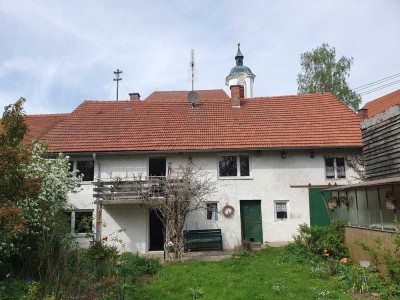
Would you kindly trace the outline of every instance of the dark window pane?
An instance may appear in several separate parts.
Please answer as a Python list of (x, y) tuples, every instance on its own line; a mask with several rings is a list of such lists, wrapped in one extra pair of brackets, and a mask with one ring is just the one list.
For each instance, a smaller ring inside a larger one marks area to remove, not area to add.
[(250, 170), (249, 161), (249, 157), (247, 156), (240, 156), (240, 176), (250, 176)]
[(344, 178), (346, 177), (345, 170), (345, 162), (344, 158), (336, 158), (337, 177), (340, 178)]
[(277, 212), (277, 219), (287, 219), (287, 212), (283, 212), (284, 211), (280, 212)]
[(334, 162), (333, 158), (325, 158), (326, 174), (326, 178), (333, 178), (335, 177), (334, 168)]
[(78, 169), (77, 175), (83, 174), (83, 181), (93, 181), (94, 177), (94, 162), (92, 161), (77, 161), (77, 171)]
[(237, 160), (236, 156), (224, 156), (219, 158), (219, 175), (222, 176), (237, 176)]
[(75, 212), (75, 233), (91, 233), (92, 231), (92, 212)]

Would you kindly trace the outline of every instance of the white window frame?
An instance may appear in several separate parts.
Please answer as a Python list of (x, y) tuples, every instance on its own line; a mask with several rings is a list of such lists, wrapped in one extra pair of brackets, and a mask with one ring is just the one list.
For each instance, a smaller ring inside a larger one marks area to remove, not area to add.
[[(219, 217), (218, 208), (218, 202), (207, 202), (206, 205), (206, 220), (209, 221), (218, 221)], [(212, 214), (210, 219), (208, 219), (208, 214), (209, 208), (208, 206), (213, 204), (217, 205), (216, 206), (215, 214)]]
[[(71, 229), (71, 233), (77, 236), (86, 236), (89, 234), (93, 234), (94, 232), (94, 227), (93, 229), (94, 221), (94, 210), (92, 209), (78, 209), (76, 210), (66, 210), (65, 213), (71, 213), (70, 224)], [(92, 228), (91, 232), (83, 233), (76, 233), (75, 231), (76, 227), (76, 223), (75, 214), (80, 212), (91, 213), (92, 215)]]
[[(275, 200), (274, 203), (274, 217), (275, 221), (286, 221), (290, 219), (289, 216), (290, 218), (289, 204), (289, 200)], [(277, 217), (277, 204), (285, 204), (286, 206), (286, 211), (287, 217), (282, 219)]]
[[(217, 165), (218, 179), (226, 180), (233, 179), (252, 179), (252, 160), (250, 155), (246, 154), (225, 154), (223, 155), (218, 155), (217, 160)], [(220, 173), (220, 168), (219, 161), (221, 157), (225, 157), (227, 156), (232, 156), (236, 157), (237, 171), (237, 175), (235, 176), (221, 176)], [(247, 156), (249, 160), (249, 176), (241, 176), (240, 173), (240, 157), (243, 156)]]
[[(347, 178), (346, 172), (347, 168), (346, 165), (346, 161), (344, 157), (334, 156), (336, 157), (325, 156), (327, 157), (324, 157), (325, 175), (325, 179), (328, 180), (338, 180)], [(326, 159), (333, 159), (333, 160), (334, 177), (332, 178), (328, 178), (327, 175), (327, 170)], [(344, 163), (344, 177), (338, 177), (337, 164), (337, 159), (343, 159)]]

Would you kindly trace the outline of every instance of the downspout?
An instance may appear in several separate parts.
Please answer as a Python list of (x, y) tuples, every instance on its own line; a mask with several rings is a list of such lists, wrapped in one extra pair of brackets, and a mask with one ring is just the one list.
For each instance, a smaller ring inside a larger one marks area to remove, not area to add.
[[(95, 241), (98, 242), (102, 241), (101, 240), (101, 233), (102, 213), (102, 206), (101, 204), (100, 206), (98, 194), (96, 197), (96, 207), (95, 211), (96, 215), (95, 237)], [(100, 164), (97, 159), (96, 157), (96, 153), (92, 153), (94, 162), (97, 167), (97, 174), (94, 179), (99, 182), (100, 180), (101, 175)]]

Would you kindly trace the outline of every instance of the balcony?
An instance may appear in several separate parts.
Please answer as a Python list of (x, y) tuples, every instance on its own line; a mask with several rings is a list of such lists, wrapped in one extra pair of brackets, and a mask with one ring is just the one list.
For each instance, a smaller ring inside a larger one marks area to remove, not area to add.
[(175, 191), (182, 186), (182, 180), (176, 177), (154, 176), (144, 178), (128, 180), (126, 179), (122, 180), (98, 181), (93, 182), (94, 188), (93, 187), (94, 194), (92, 196), (96, 198), (95, 203), (106, 205), (116, 205), (139, 204), (146, 204), (146, 201), (153, 200), (165, 200), (169, 194), (171, 187)]

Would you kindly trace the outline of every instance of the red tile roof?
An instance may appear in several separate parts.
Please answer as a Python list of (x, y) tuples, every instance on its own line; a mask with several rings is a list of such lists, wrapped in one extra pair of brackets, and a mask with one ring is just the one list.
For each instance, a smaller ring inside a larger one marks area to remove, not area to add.
[(209, 99), (192, 108), (186, 99), (131, 101), (85, 101), (73, 112), (45, 135), (41, 138), (49, 141), (51, 151), (58, 152), (142, 151), (195, 150), (228, 149), (253, 149), (339, 147), (362, 147), (358, 116), (330, 93), (243, 99), (241, 108), (232, 108), (230, 99)]
[(400, 89), (384, 96), (369, 102), (365, 104), (363, 108), (369, 109), (368, 110), (368, 117), (373, 117), (373, 116), (386, 110), (393, 106), (398, 105), (400, 104)]
[[(187, 100), (188, 98), (188, 91), (155, 91), (144, 100)], [(217, 89), (215, 90), (196, 90), (197, 94), (198, 93), (201, 100), (220, 99), (229, 99), (229, 97), (225, 92), (225, 91), (221, 89)]]
[(42, 115), (28, 115), (25, 117), (25, 121), (28, 127), (28, 133), (24, 136), (24, 141), (26, 144), (30, 144), (34, 138), (40, 139), (47, 133), (52, 129), (59, 123), (65, 119), (69, 114), (44, 114)]
[[(34, 138), (43, 139), (41, 138), (69, 115), (70, 114), (44, 114), (40, 115), (26, 115), (25, 120), (26, 125), (27, 123), (28, 129), (26, 136), (25, 134), (24, 141), (25, 145), (29, 146)], [(3, 129), (0, 124), (0, 133), (2, 133)]]

